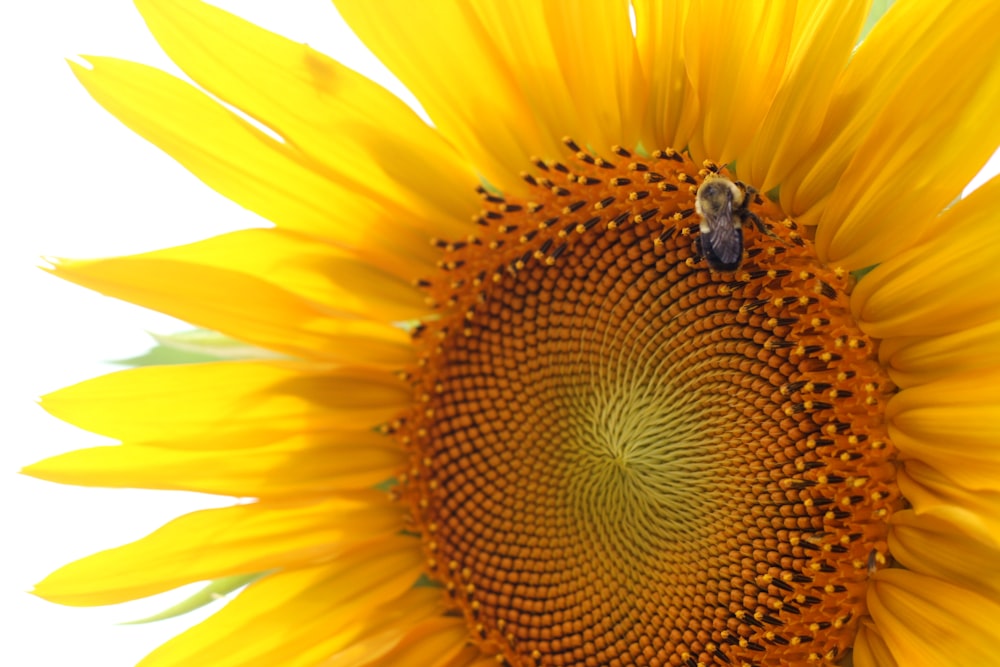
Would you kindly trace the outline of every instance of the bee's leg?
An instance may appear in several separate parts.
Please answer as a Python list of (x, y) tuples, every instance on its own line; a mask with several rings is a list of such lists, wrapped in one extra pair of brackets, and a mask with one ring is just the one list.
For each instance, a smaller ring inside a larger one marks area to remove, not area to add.
[(744, 219), (749, 219), (754, 225), (758, 231), (785, 244), (785, 241), (775, 234), (756, 214), (748, 210), (741, 212)]
[(704, 257), (704, 253), (702, 249), (701, 239), (700, 236), (695, 238), (693, 243), (695, 254), (691, 257), (691, 261), (696, 264), (701, 262)]

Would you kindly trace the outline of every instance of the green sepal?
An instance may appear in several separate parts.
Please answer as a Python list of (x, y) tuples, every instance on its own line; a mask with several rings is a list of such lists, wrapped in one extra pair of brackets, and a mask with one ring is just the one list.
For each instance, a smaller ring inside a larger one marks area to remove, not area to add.
[(872, 265), (867, 267), (850, 272), (852, 277), (854, 278), (856, 282), (860, 281), (862, 278), (876, 268), (879, 265)]
[(121, 625), (132, 625), (150, 623), (176, 617), (188, 613), (220, 599), (232, 592), (268, 574), (267, 572), (242, 575), (235, 575), (214, 580), (202, 589), (183, 601), (165, 610), (154, 615), (137, 620), (121, 623)]
[(111, 362), (117, 364), (133, 367), (140, 366), (182, 364), (226, 360), (282, 358), (279, 354), (241, 342), (214, 331), (203, 329), (192, 330), (166, 335), (149, 333), (157, 344), (147, 352), (139, 356)]

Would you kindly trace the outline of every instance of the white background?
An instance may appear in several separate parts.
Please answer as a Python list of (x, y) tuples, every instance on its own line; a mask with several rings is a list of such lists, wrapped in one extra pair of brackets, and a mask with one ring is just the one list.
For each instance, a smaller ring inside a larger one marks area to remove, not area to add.
[[(167, 332), (184, 329), (181, 322), (65, 284), (36, 268), (42, 255), (80, 257), (131, 253), (190, 241), (264, 222), (209, 190), (161, 152), (129, 132), (91, 100), (73, 78), (63, 58), (82, 53), (119, 56), (173, 69), (148, 35), (137, 12), (127, 0), (32, 1), (10, 2), (0, 13), (2, 147), (0, 257), (3, 320), (0, 324), (0, 415), (4, 446), (0, 450), (0, 487), (5, 535), (0, 557), (0, 595), (4, 614), (0, 663), (18, 667), (88, 666), (130, 667), (155, 646), (206, 615), (202, 613), (150, 625), (124, 626), (116, 624), (155, 613), (188, 596), (191, 588), (116, 607), (81, 609), (54, 606), (27, 594), (33, 582), (69, 560), (140, 537), (176, 515), (198, 508), (230, 504), (230, 500), (186, 494), (61, 487), (16, 475), (17, 468), (48, 455), (104, 441), (49, 417), (34, 401), (43, 393), (116, 368), (103, 362), (142, 354), (151, 343), (144, 331)], [(231, 0), (219, 3), (264, 26), (318, 48), (400, 92), (398, 85), (345, 29), (328, 0)]]

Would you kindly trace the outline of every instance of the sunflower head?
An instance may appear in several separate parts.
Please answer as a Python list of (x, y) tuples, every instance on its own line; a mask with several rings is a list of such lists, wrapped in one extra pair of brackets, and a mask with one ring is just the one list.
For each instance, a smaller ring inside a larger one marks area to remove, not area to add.
[(1000, 464), (994, 455), (1000, 380), (997, 246), (981, 240), (996, 214), (997, 180), (959, 202), (961, 190), (1000, 142), (997, 123), (1000, 4), (983, 0), (953, 5), (916, 0), (894, 7), (858, 45), (869, 3), (646, 2), (618, 3), (391, 3), (337, 2), (344, 19), (421, 100), (434, 125), (426, 124), (390, 94), (325, 56), (195, 0), (142, 0), (138, 5), (158, 41), (197, 86), (134, 63), (92, 57), (76, 74), (99, 102), (214, 188), (276, 224), (136, 256), (59, 263), (57, 276), (175, 315), (218, 334), (167, 343), (214, 354), (219, 361), (129, 370), (56, 392), (43, 403), (53, 414), (122, 442), (42, 461), (27, 472), (68, 483), (196, 490), (254, 500), (179, 518), (143, 539), (70, 564), (38, 585), (37, 594), (67, 604), (106, 604), (211, 580), (203, 597), (247, 587), (212, 617), (151, 653), (143, 667), (184, 665), (338, 667), (726, 667), (995, 665), (1000, 611)]
[[(814, 250), (776, 206), (739, 187), (714, 163), (700, 169), (676, 150), (658, 150), (647, 160), (618, 147), (604, 157), (582, 151), (571, 141), (572, 161), (535, 164), (529, 199), (509, 199), (483, 191), (478, 231), (444, 247), (441, 278), (426, 285), (439, 315), (416, 332), (415, 409), (392, 427), (412, 459), (401, 489), (423, 536), (430, 574), (442, 582), (476, 634), (510, 664), (526, 665), (614, 662), (686, 656), (700, 663), (752, 661), (763, 651), (788, 665), (835, 658), (846, 651), (865, 612), (864, 594), (870, 574), (885, 561), (888, 518), (900, 502), (883, 410), (894, 387), (875, 357), (873, 341), (854, 324), (847, 297), (848, 276), (817, 263)], [(747, 230), (745, 260), (738, 270), (717, 272), (696, 250), (707, 233), (703, 221), (728, 206), (729, 224), (744, 204), (765, 231)], [(622, 635), (648, 638), (647, 642), (621, 642)]]

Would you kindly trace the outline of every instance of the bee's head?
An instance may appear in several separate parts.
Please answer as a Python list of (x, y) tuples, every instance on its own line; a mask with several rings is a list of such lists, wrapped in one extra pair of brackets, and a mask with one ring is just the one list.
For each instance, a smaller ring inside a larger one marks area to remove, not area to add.
[(704, 179), (696, 194), (696, 209), (699, 215), (706, 216), (715, 216), (728, 207), (739, 208), (742, 204), (746, 196), (744, 192), (730, 180), (720, 175), (711, 174)]

